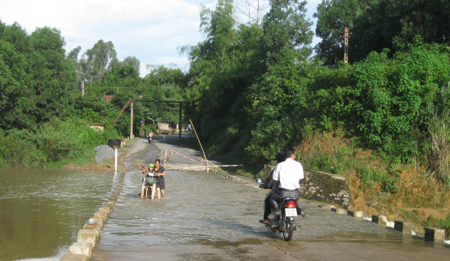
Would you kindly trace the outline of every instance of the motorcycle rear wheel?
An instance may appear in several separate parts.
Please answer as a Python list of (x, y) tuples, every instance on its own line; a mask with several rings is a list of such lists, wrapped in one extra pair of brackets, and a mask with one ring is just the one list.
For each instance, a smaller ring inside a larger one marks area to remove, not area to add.
[(284, 232), (283, 231), (283, 236), (285, 240), (286, 241), (290, 241), (292, 239), (293, 233), (293, 225), (292, 223), (286, 222), (286, 228)]

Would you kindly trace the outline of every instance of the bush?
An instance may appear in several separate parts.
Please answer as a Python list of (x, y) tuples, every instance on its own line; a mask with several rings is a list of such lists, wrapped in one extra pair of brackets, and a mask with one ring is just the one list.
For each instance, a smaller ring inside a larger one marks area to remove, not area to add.
[(0, 162), (2, 166), (18, 167), (31, 166), (38, 166), (42, 167), (65, 162), (88, 158), (92, 158), (94, 154), (93, 148), (97, 146), (105, 143), (109, 132), (98, 132), (88, 126), (87, 123), (81, 120), (73, 120), (61, 121), (56, 118), (52, 118), (49, 122), (41, 124), (32, 131), (14, 129), (0, 132), (0, 145), (4, 148), (0, 152)]

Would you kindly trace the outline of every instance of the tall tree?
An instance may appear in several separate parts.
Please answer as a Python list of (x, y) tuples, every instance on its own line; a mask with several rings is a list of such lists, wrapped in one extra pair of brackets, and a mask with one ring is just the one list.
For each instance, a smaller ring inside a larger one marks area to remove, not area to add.
[[(260, 40), (260, 51), (263, 63), (261, 67), (262, 76), (247, 90), (248, 109), (250, 113), (248, 124), (253, 127), (252, 136), (248, 149), (255, 158), (268, 160), (281, 147), (298, 138), (299, 127), (295, 120), (301, 112), (302, 104), (306, 96), (305, 78), (310, 61), (309, 57), (312, 52), (311, 44), (313, 33), (310, 28), (312, 23), (306, 19), (306, 1), (290, 0), (272, 0), (271, 8), (264, 18), (263, 25), (264, 33)], [(277, 145), (273, 146), (273, 140), (277, 140)]]
[(140, 61), (135, 57), (127, 56), (122, 62), (123, 65), (131, 66), (135, 68), (133, 69), (138, 72), (138, 76), (139, 75), (140, 69)]
[(74, 89), (76, 81), (76, 74), (73, 69), (73, 65), (71, 61), (65, 57), (65, 49), (64, 51), (65, 42), (59, 30), (53, 28), (46, 27), (42, 28), (38, 28), (30, 35), (34, 48), (33, 56), (30, 62), (32, 69), (30, 72), (31, 82), (36, 92), (36, 105), (38, 109), (36, 112), (38, 121), (48, 121), (52, 115), (59, 117), (68, 115), (69, 107), (72, 95), (66, 95)]
[(103, 40), (99, 40), (92, 48), (87, 50), (84, 54), (82, 60), (80, 62), (83, 67), (84, 77), (86, 81), (93, 82), (97, 82), (101, 83), (103, 78), (108, 70), (112, 69), (112, 65), (117, 62), (117, 54), (111, 41), (105, 43)]
[(351, 32), (353, 29), (354, 20), (362, 14), (363, 10), (377, 0), (324, 0), (317, 6), (317, 11), (313, 16), (318, 19), (316, 27), (316, 35), (322, 39), (315, 48), (317, 53), (321, 58), (325, 58), (328, 65), (334, 64), (343, 59), (344, 53), (344, 40), (342, 32), (344, 31), (345, 27), (349, 27)]
[(310, 28), (312, 24), (306, 17), (306, 1), (292, 0), (271, 0), (271, 10), (265, 16), (263, 22), (263, 35), (261, 38), (260, 51), (264, 58), (267, 65), (276, 65), (288, 59), (293, 59), (299, 62), (307, 60), (312, 51), (309, 45), (311, 45), (313, 33)]

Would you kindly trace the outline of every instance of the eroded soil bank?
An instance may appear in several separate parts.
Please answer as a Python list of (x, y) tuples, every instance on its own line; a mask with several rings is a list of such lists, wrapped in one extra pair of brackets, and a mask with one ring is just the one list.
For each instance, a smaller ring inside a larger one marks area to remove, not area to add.
[[(330, 132), (317, 134), (308, 138), (305, 142), (296, 147), (302, 152), (300, 161), (304, 164), (306, 169), (311, 168), (326, 168), (329, 172), (333, 172), (341, 175), (345, 178), (350, 190), (350, 198), (349, 209), (359, 210), (369, 214), (384, 215), (390, 220), (407, 220), (414, 223), (414, 231), (420, 234), (424, 232), (424, 227), (433, 226), (446, 229), (447, 238), (449, 237), (450, 219), (450, 191), (446, 189), (437, 181), (425, 181), (423, 177), (427, 167), (416, 162), (406, 165), (396, 166), (394, 169), (374, 155), (372, 150), (363, 150), (354, 146), (352, 140), (341, 133)], [(391, 186), (387, 187), (386, 182), (382, 178), (391, 175), (396, 182), (392, 181)], [(377, 183), (377, 179), (383, 181)]]

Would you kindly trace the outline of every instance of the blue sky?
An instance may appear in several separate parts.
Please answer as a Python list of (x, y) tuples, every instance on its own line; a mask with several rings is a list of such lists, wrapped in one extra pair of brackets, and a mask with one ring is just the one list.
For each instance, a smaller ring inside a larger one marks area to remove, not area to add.
[[(146, 64), (163, 65), (174, 64), (184, 70), (188, 69), (188, 61), (186, 56), (180, 56), (176, 47), (187, 45), (194, 45), (203, 40), (204, 36), (199, 31), (200, 20), (199, 16), (200, 6), (202, 4), (211, 9), (215, 9), (216, 1), (206, 0), (79, 0), (75, 1), (57, 0), (0, 0), (0, 21), (9, 25), (17, 21), (29, 34), (39, 27), (49, 26), (59, 29), (66, 42), (66, 53), (80, 45), (82, 54), (99, 40), (112, 41), (114, 45), (120, 60), (132, 55), (141, 61), (141, 76), (146, 75)], [(312, 16), (321, 0), (309, 0), (307, 7), (307, 17), (314, 22), (312, 30), (315, 31), (315, 21)], [(316, 37), (313, 42), (313, 46), (320, 40)]]

